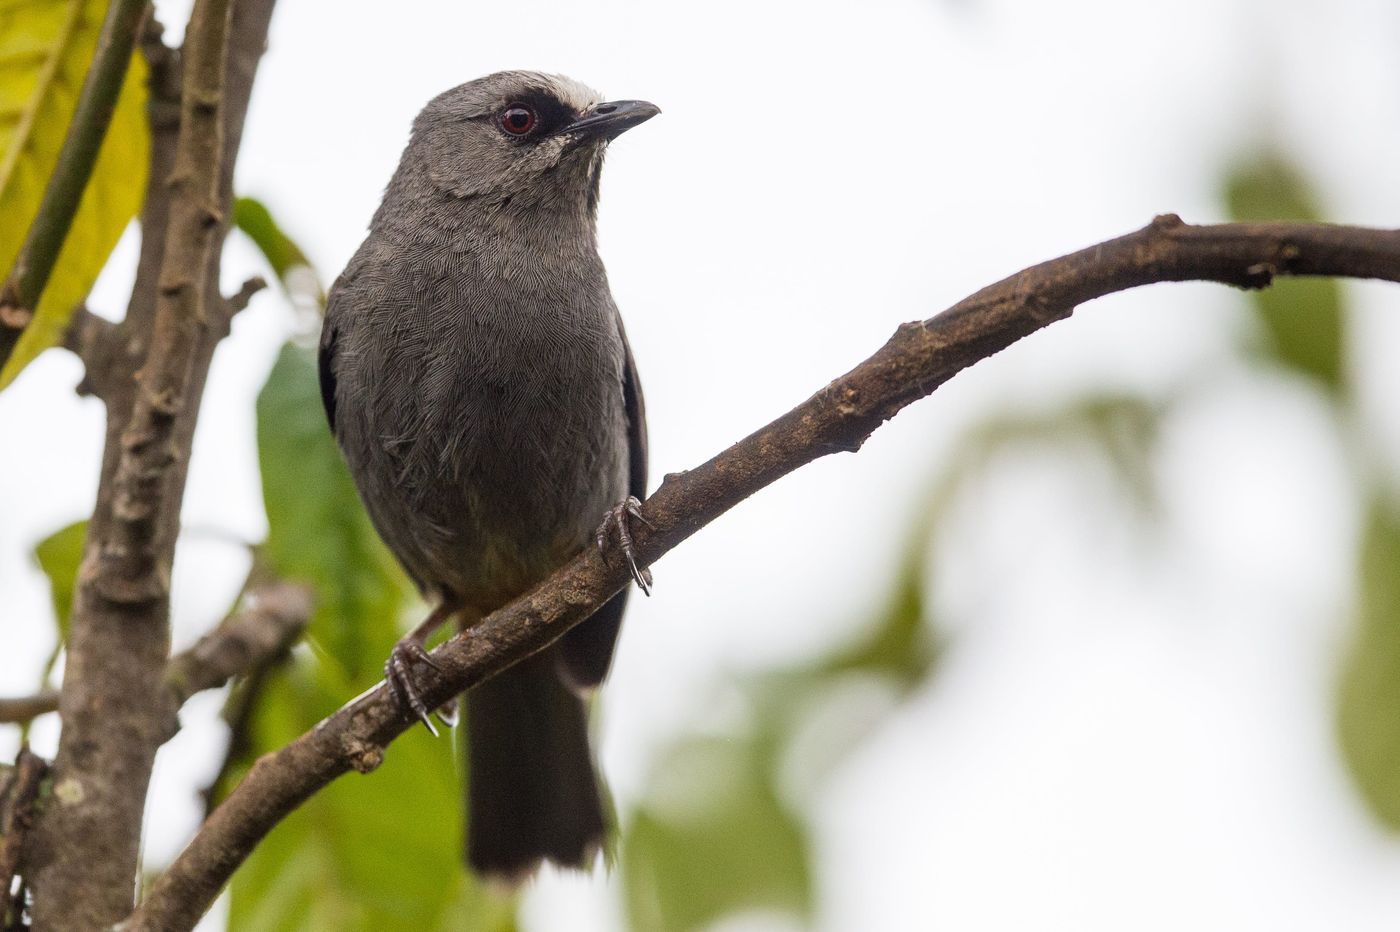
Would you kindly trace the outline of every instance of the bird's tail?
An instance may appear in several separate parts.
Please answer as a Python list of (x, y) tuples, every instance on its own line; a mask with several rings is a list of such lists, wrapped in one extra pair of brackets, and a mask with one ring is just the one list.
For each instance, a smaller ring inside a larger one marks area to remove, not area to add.
[(545, 859), (565, 867), (589, 867), (606, 834), (603, 808), (589, 744), (584, 701), (561, 682), (552, 647), (522, 662), (474, 688), (466, 695), (467, 819), (467, 863), (480, 874), (515, 883), (525, 878)]

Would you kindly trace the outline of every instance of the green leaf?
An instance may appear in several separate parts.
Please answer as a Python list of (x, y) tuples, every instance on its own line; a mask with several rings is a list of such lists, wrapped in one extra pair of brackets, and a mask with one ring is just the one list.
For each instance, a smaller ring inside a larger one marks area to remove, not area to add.
[[(86, 71), (92, 58), (107, 4), (101, 0), (34, 0), (0, 6), (0, 217), (0, 269), (10, 270), (34, 217), (68, 129)], [(6, 387), (29, 362), (60, 339), (76, 305), (84, 299), (119, 238), (142, 204), (150, 139), (145, 118), (146, 66), (138, 54), (129, 70), (95, 168), (35, 316), (0, 373), (0, 388)]]
[[(1263, 355), (1289, 368), (1314, 378), (1332, 394), (1340, 394), (1344, 388), (1344, 322), (1340, 286), (1335, 279), (1279, 277), (1272, 286), (1252, 294), (1252, 303), (1266, 336)], [(1321, 213), (1312, 190), (1298, 169), (1278, 153), (1269, 153), (1233, 171), (1226, 180), (1224, 196), (1231, 217), (1238, 220), (1319, 220)]]
[[(408, 928), (428, 930), (514, 930), (515, 900), (485, 891), (462, 866), (462, 792), (451, 740), (432, 739), (416, 730), (392, 744), (381, 767), (370, 775), (348, 774), (305, 803), (274, 830), (236, 874), (231, 887), (230, 929), (365, 930)], [(258, 400), (258, 440), (270, 534), (259, 555), (259, 570), (311, 583), (320, 599), (307, 636), (314, 652), (298, 652), (293, 663), (269, 672), (250, 719), (246, 750), (232, 768), (235, 778), (263, 753), (284, 746), (380, 677), (381, 666), (400, 633), (400, 620), (412, 592), (370, 523), (324, 419), (313, 352), (291, 344), (284, 347)]]
[(1400, 510), (1389, 502), (1373, 502), (1361, 547), (1358, 616), (1341, 674), (1338, 701), (1338, 729), (1344, 758), (1371, 812), (1387, 827), (1400, 831)]
[(324, 305), (324, 289), (311, 263), (299, 246), (284, 231), (265, 204), (253, 198), (238, 197), (234, 205), (234, 225), (250, 238), (263, 255), (289, 295), (295, 298), (305, 297), (318, 307)]
[(234, 225), (251, 238), (280, 279), (293, 267), (311, 266), (303, 251), (283, 231), (272, 216), (270, 210), (258, 200), (247, 197), (237, 197), (234, 206)]
[(68, 637), (71, 610), (88, 522), (84, 520), (69, 525), (51, 535), (35, 546), (34, 555), (49, 581), (54, 612), (59, 629), (59, 642), (65, 642)]
[(315, 589), (318, 604), (307, 634), (350, 682), (364, 682), (368, 674), (377, 675), (385, 658), (384, 638), (397, 636), (399, 618), (410, 592), (406, 578), (378, 537), (367, 516), (327, 424), (319, 391), (317, 368), (312, 351), (290, 344), (283, 348), (257, 401), (257, 430), (264, 499), (269, 523), (269, 535), (259, 554), (267, 569), (281, 578), (306, 582)]
[[(230, 930), (294, 929), (350, 932), (402, 928), (429, 930), (513, 930), (515, 899), (490, 892), (467, 875), (461, 861), (462, 797), (455, 770), (452, 742), (414, 733), (392, 744), (381, 767), (370, 775), (347, 774), (319, 793), (277, 826), (235, 875), (231, 889)], [(331, 697), (319, 682), (314, 664), (304, 660), (277, 678), (260, 703), (253, 738), (258, 749), (280, 747), (347, 697)]]
[(627, 907), (632, 928), (673, 931), (698, 929), (732, 913), (752, 909), (781, 910), (805, 919), (810, 913), (812, 879), (808, 868), (806, 829), (779, 799), (775, 787), (777, 749), (776, 736), (761, 728), (751, 735), (691, 738), (670, 749), (661, 761), (650, 798), (632, 815), (621, 848)]

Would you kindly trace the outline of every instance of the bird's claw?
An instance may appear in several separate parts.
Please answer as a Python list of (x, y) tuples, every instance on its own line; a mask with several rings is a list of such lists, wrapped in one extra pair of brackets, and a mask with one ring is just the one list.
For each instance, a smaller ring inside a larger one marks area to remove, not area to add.
[[(438, 670), (442, 669), (432, 658), (421, 641), (411, 638), (406, 638), (396, 643), (385, 664), (385, 677), (393, 694), (401, 706), (423, 724), (435, 738), (439, 734), (413, 682), (413, 663), (420, 662)], [(444, 718), (444, 724), (451, 728), (450, 723)], [(455, 718), (455, 704), (451, 714)]]
[(640, 501), (634, 496), (629, 496), (608, 510), (596, 533), (597, 547), (606, 554), (609, 539), (615, 529), (619, 546), (627, 563), (633, 579), (646, 596), (650, 596), (653, 580), (649, 568), (641, 566), (637, 562), (631, 524), (635, 519), (649, 528), (654, 527), (640, 512)]

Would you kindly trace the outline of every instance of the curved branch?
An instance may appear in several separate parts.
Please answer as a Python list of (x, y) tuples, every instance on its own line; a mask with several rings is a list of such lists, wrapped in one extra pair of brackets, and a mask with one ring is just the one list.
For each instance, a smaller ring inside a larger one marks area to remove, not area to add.
[[(927, 395), (958, 372), (1055, 321), (1068, 317), (1079, 303), (1154, 282), (1203, 280), (1250, 288), (1266, 287), (1276, 275), (1326, 275), (1400, 280), (1400, 232), (1297, 222), (1189, 226), (1168, 214), (1139, 231), (1033, 267), (983, 289), (930, 320), (904, 324), (878, 352), (786, 414), (690, 472), (670, 475), (643, 506), (646, 523), (636, 542), (639, 556), (651, 563), (743, 499), (804, 464), (832, 452), (858, 450), (872, 431), (910, 403)], [(366, 773), (379, 765), (389, 742), (411, 726), (382, 682), (281, 750), (259, 760), (240, 785), (220, 805), (122, 928), (136, 930), (187, 928), (194, 924), (242, 861), (277, 822), (330, 781), (351, 769)], [(535, 589), (433, 651), (436, 670), (424, 667), (419, 684), (426, 705), (434, 707), (549, 644), (585, 618), (627, 583), (628, 571), (589, 548)]]

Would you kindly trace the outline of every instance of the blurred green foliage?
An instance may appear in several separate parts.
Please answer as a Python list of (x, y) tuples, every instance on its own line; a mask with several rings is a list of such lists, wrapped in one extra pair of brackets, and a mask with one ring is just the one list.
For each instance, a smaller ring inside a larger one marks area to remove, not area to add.
[(320, 394), (315, 352), (289, 343), (283, 347), (257, 403), (258, 440), (264, 499), (271, 530), (259, 553), (261, 566), (276, 577), (311, 584), (319, 596), (307, 636), (323, 651), (323, 661), (335, 663), (347, 679), (357, 681), (378, 670), (386, 655), (373, 655), (365, 649), (377, 631), (393, 631), (409, 594), (409, 583), (374, 530), (359, 501), (355, 487), (327, 425)]
[[(49, 583), (56, 628), (53, 647), (38, 678), (37, 686), (41, 688), (48, 685), (69, 635), (74, 596), (88, 524), (85, 519), (62, 528), (40, 542), (34, 547), (34, 556)], [(25, 723), (22, 733), (27, 737), (29, 724)]]
[(286, 275), (293, 269), (299, 267), (310, 268), (310, 262), (297, 244), (284, 232), (267, 207), (257, 199), (240, 196), (234, 200), (234, 226), (250, 237), (280, 280), (285, 280)]
[(1392, 500), (1378, 499), (1371, 503), (1364, 530), (1359, 565), (1357, 617), (1351, 644), (1342, 668), (1338, 704), (1338, 727), (1345, 758), (1371, 811), (1388, 827), (1400, 830), (1400, 510)]
[[(1280, 278), (1269, 288), (1256, 292), (1251, 303), (1264, 332), (1263, 346), (1255, 347), (1256, 356), (1312, 377), (1330, 393), (1338, 397), (1345, 391), (1344, 330), (1340, 282), (1329, 278)], [(1299, 170), (1277, 151), (1268, 151), (1235, 168), (1227, 177), (1223, 194), (1231, 218), (1239, 221), (1290, 220), (1319, 221), (1322, 217), (1316, 199)]]
[(806, 918), (810, 911), (812, 899), (806, 828), (791, 807), (779, 798), (773, 778), (780, 764), (783, 735), (768, 721), (749, 734), (686, 738), (665, 752), (654, 782), (677, 784), (686, 791), (684, 798), (647, 800), (630, 814), (622, 844), (623, 878), (632, 929), (695, 929), (735, 912), (763, 908), (790, 911)]
[[(1348, 439), (1343, 452), (1350, 458), (1352, 480), (1367, 504), (1358, 552), (1356, 613), (1338, 676), (1336, 719), (1341, 752), (1361, 795), (1375, 817), (1386, 827), (1400, 831), (1400, 513), (1395, 506), (1396, 490), (1388, 487), (1384, 470), (1374, 468), (1363, 414), (1347, 391), (1347, 316), (1341, 283), (1333, 279), (1286, 279), (1252, 296), (1251, 302), (1268, 338), (1261, 350), (1270, 362), (1306, 375), (1335, 403), (1338, 431)], [(1317, 199), (1300, 171), (1275, 149), (1233, 170), (1224, 185), (1225, 198), (1234, 219), (1324, 219)]]
[[(290, 343), (283, 348), (258, 400), (258, 441), (270, 535), (259, 550), (257, 572), (312, 584), (319, 600), (306, 637), (312, 649), (266, 677), (253, 704), (240, 754), (231, 763), (224, 785), (229, 786), (260, 754), (283, 746), (381, 678), (382, 665), (416, 602), (407, 580), (373, 530), (327, 426), (321, 404), (313, 351)], [(411, 928), (427, 930), (514, 929), (514, 898), (486, 891), (461, 869), (461, 794), (452, 742), (413, 732), (394, 744), (373, 776), (347, 775), (303, 805), (273, 831), (233, 879), (230, 920), (233, 929), (360, 930)]]
[[(848, 757), (937, 672), (942, 644), (931, 614), (938, 563), (935, 550), (942, 526), (967, 483), (998, 457), (1052, 448), (1072, 450), (1108, 463), (1128, 499), (1146, 505), (1156, 498), (1149, 466), (1160, 414), (1156, 405), (1132, 395), (1091, 396), (1033, 416), (1010, 414), (981, 423), (965, 438), (921, 505), (910, 510), (915, 520), (882, 608), (870, 619), (852, 619), (853, 640), (814, 660), (745, 677), (735, 683), (747, 714), (733, 730), (717, 734), (703, 728), (678, 738), (658, 759), (650, 790), (623, 822), (622, 865), (630, 926), (640, 930), (691, 930), (705, 928), (728, 915), (756, 910), (783, 911), (805, 924), (814, 912), (810, 816), (783, 792), (784, 776), (795, 769), (819, 780)], [(863, 718), (859, 727), (826, 734), (818, 756), (798, 746), (833, 698), (875, 683), (889, 698), (880, 712)]]
[(55, 620), (59, 628), (58, 641), (66, 640), (77, 576), (82, 557), (82, 551), (87, 529), (87, 521), (79, 521), (60, 529), (35, 546), (33, 554), (49, 581)]
[(294, 240), (285, 232), (268, 207), (258, 200), (248, 197), (237, 197), (234, 203), (233, 225), (249, 238), (263, 255), (285, 291), (295, 304), (318, 310), (324, 305), (325, 295), (320, 279), (306, 255)]

